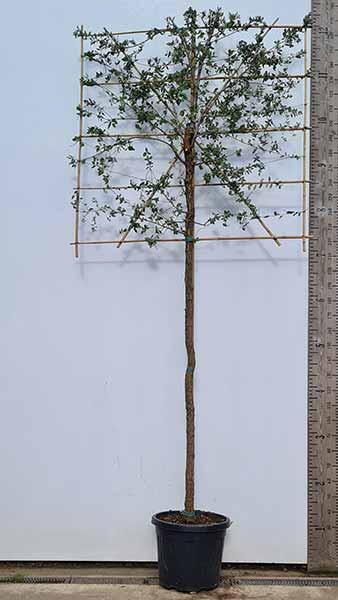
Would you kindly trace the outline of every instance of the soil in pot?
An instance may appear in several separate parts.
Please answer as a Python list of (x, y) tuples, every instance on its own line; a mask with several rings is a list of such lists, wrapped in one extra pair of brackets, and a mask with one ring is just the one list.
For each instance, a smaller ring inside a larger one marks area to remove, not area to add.
[(226, 517), (214, 513), (202, 511), (195, 511), (195, 516), (187, 516), (184, 512), (178, 511), (170, 511), (166, 513), (161, 513), (159, 518), (163, 521), (168, 522), (181, 524), (194, 525), (198, 525), (211, 524), (223, 522)]

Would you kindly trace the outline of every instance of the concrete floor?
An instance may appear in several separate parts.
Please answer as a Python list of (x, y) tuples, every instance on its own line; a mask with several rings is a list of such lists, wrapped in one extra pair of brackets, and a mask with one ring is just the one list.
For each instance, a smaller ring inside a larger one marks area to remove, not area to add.
[[(169, 591), (154, 585), (148, 585), (70, 584), (0, 584), (0, 600), (68, 600), (72, 599), (77, 600), (183, 600), (187, 595), (173, 591)], [(221, 587), (210, 592), (203, 592), (196, 594), (188, 594), (199, 600), (305, 600), (338, 600), (338, 587), (268, 586), (238, 586), (227, 588)]]

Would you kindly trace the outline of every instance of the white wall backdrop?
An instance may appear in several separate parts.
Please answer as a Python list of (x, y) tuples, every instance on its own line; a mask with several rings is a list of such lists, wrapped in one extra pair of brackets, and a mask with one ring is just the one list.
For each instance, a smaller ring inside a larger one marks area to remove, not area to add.
[[(73, 214), (69, 202), (74, 179), (65, 157), (74, 150), (70, 139), (78, 131), (74, 107), (78, 102), (79, 47), (71, 32), (80, 23), (93, 30), (106, 26), (117, 30), (161, 25), (165, 16), (181, 13), (190, 3), (177, 0), (155, 0), (136, 7), (134, 0), (57, 2), (33, 0), (29, 3), (15, 2), (5, 4), (1, 44), (3, 90), (1, 163), (2, 167), (1, 222), (2, 290), (1, 295), (0, 560), (84, 560), (147, 561), (156, 559), (155, 534), (150, 521), (152, 513), (167, 508), (180, 508), (183, 500), (184, 436), (183, 378), (185, 363), (183, 336), (183, 248), (82, 248), (80, 260), (74, 260), (70, 246)], [(197, 245), (197, 347), (198, 365), (196, 381), (197, 423), (197, 506), (225, 513), (234, 521), (225, 544), (224, 561), (306, 562), (306, 340), (307, 262), (298, 242), (285, 242), (280, 249), (268, 241)], [(284, 22), (301, 22), (309, 9), (307, 1), (277, 3), (241, 0), (223, 7)], [(197, 0), (192, 5), (200, 9), (216, 7), (220, 2)]]

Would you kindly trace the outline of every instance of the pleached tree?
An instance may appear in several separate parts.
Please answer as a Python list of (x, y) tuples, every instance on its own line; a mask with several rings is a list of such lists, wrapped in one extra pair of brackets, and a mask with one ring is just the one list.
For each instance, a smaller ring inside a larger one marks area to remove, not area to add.
[[(101, 180), (104, 191), (103, 200), (97, 196), (88, 201), (75, 191), (73, 204), (93, 229), (99, 228), (102, 219), (117, 220), (120, 236), (119, 248), (130, 235), (142, 236), (152, 248), (165, 236), (183, 240), (185, 252), (185, 340), (187, 359), (185, 375), (186, 450), (185, 498), (183, 518), (191, 522), (195, 517), (195, 428), (194, 375), (196, 364), (194, 337), (194, 283), (195, 245), (199, 242), (195, 227), (226, 226), (234, 222), (244, 230), (251, 221), (258, 222), (266, 234), (273, 236), (265, 217), (256, 206), (253, 189), (247, 182), (248, 175), (261, 178), (266, 168), (266, 156), (273, 156), (277, 159), (298, 158), (287, 149), (293, 128), (299, 127), (300, 110), (294, 104), (294, 89), (299, 80), (289, 75), (290, 67), (304, 55), (299, 48), (300, 30), (296, 28), (276, 29), (267, 24), (263, 17), (255, 16), (243, 22), (238, 14), (225, 15), (221, 9), (199, 12), (190, 7), (184, 14), (179, 26), (173, 17), (167, 18), (164, 29), (153, 29), (141, 35), (140, 39), (127, 39), (112, 33), (107, 29), (95, 34), (78, 27), (74, 36), (84, 38), (87, 48), (84, 57), (93, 72), (84, 75), (82, 82), (87, 92), (83, 105), (77, 111), (89, 122), (84, 134), (95, 141), (94, 153), (80, 160), (90, 167)], [(197, 221), (195, 201), (196, 185), (208, 187), (217, 184), (224, 200), (222, 207), (214, 206), (204, 219)], [(130, 176), (128, 185), (133, 195), (116, 183), (116, 170), (118, 163), (130, 155), (138, 155), (144, 162), (143, 178)], [(170, 154), (165, 169), (158, 173), (154, 144), (165, 147)], [(159, 56), (149, 56), (153, 43), (164, 46)], [(121, 132), (121, 121), (133, 124), (132, 132)], [(298, 211), (274, 212), (274, 216), (297, 215)], [(76, 166), (78, 160), (70, 156), (71, 165)], [(271, 182), (271, 187), (282, 184)], [(83, 145), (83, 139), (74, 139)]]

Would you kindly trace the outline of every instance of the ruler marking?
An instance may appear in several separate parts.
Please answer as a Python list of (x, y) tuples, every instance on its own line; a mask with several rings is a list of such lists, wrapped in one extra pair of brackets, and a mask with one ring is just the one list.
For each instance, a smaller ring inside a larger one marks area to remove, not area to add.
[(338, 453), (337, 449), (338, 399), (337, 373), (338, 351), (338, 328), (337, 324), (338, 310), (337, 282), (338, 258), (338, 217), (337, 204), (338, 182), (337, 173), (338, 136), (336, 114), (338, 110), (338, 38), (335, 30), (338, 19), (338, 4), (328, 0), (312, 0), (311, 90), (310, 171), (310, 200), (309, 223), (310, 232), (309, 255), (309, 339), (308, 430), (308, 570), (314, 572), (338, 572), (338, 523), (336, 506), (338, 502)]

